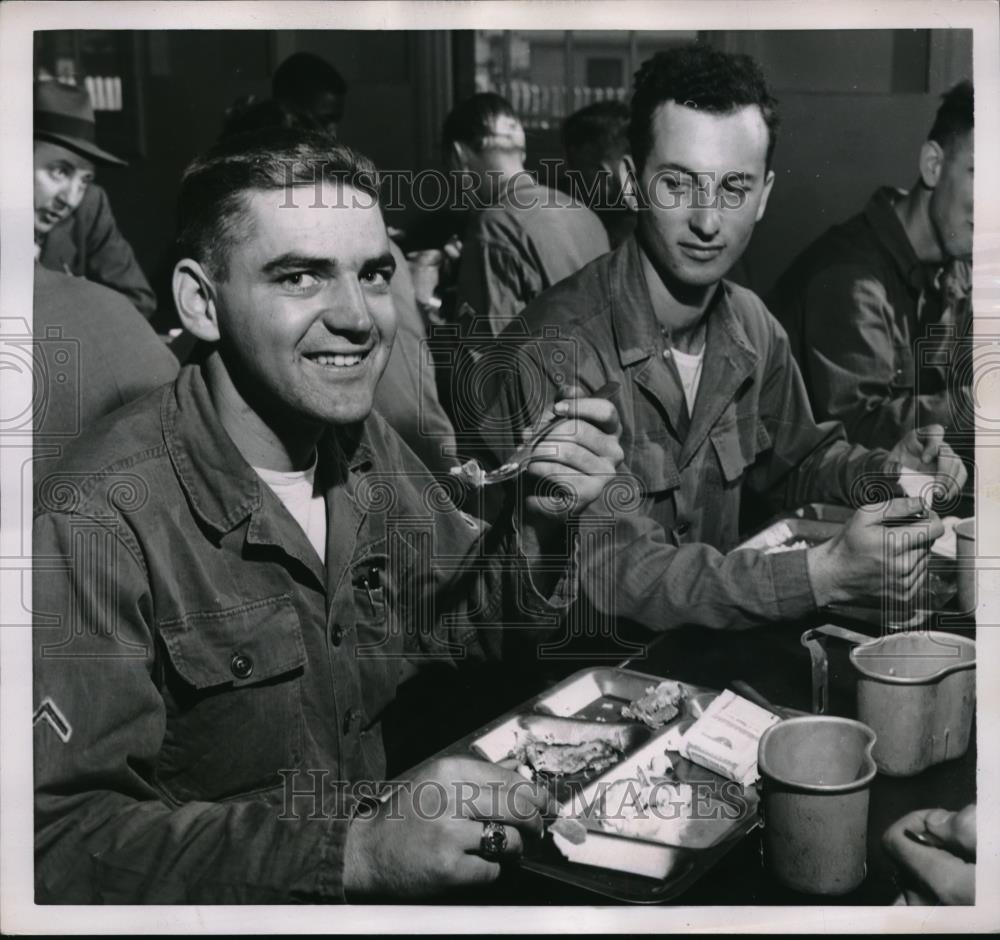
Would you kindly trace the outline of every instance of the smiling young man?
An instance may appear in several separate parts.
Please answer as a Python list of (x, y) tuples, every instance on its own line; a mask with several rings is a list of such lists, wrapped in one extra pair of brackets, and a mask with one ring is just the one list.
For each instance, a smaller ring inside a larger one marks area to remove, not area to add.
[(34, 85), (34, 230), (37, 260), (43, 267), (66, 274), (81, 276), (115, 290), (127, 297), (147, 320), (156, 312), (156, 298), (129, 245), (120, 233), (105, 192), (93, 182), (97, 165), (125, 165), (124, 161), (96, 146), (96, 121), (89, 97), (85, 89), (45, 80)]
[[(186, 171), (179, 204), (181, 259), (174, 270), (174, 297), (185, 326), (208, 346), (200, 361), (185, 366), (176, 382), (119, 411), (70, 448), (60, 468), (65, 483), (36, 511), (34, 579), (36, 622), (36, 899), (41, 903), (268, 903), (418, 897), (497, 878), (500, 861), (518, 855), (525, 839), (540, 833), (543, 795), (511, 771), (473, 760), (430, 761), (386, 804), (363, 800), (386, 774), (380, 718), (394, 698), (407, 658), (476, 659), (502, 652), (502, 625), (544, 626), (572, 600), (573, 572), (538, 568), (539, 552), (563, 541), (567, 507), (541, 493), (490, 529), (456, 509), (425, 467), (371, 407), (392, 344), (396, 321), (389, 288), (394, 266), (370, 162), (325, 137), (280, 129), (224, 141)], [(578, 397), (555, 406), (565, 417), (558, 449), (526, 472), (573, 491), (579, 508), (598, 496), (620, 460), (616, 413), (609, 402)]]
[[(721, 629), (801, 618), (830, 603), (886, 595), (902, 601), (914, 598), (924, 579), (928, 542), (942, 532), (939, 520), (906, 529), (906, 538), (886, 539), (881, 511), (859, 511), (838, 537), (818, 547), (775, 554), (731, 550), (741, 541), (741, 513), (801, 505), (811, 501), (856, 503), (869, 483), (904, 462), (936, 475), (950, 495), (964, 480), (965, 471), (934, 428), (922, 443), (911, 434), (890, 454), (848, 445), (840, 425), (815, 423), (785, 335), (756, 295), (725, 280), (764, 213), (775, 178), (771, 166), (777, 125), (776, 104), (752, 59), (692, 45), (658, 54), (640, 68), (631, 105), (629, 187), (638, 205), (637, 235), (538, 298), (525, 310), (519, 370), (496, 390), (507, 415), (531, 416), (566, 378), (591, 391), (612, 380), (621, 386), (615, 397), (633, 492), (620, 495), (617, 513), (595, 504), (584, 512), (579, 525), (593, 525), (582, 588), (607, 635), (629, 621), (656, 630), (689, 623)], [(512, 445), (497, 434), (492, 444), (502, 458)], [(887, 507), (894, 515), (913, 509), (906, 501)], [(502, 354), (510, 360), (513, 335)], [(484, 382), (494, 363), (485, 360)]]

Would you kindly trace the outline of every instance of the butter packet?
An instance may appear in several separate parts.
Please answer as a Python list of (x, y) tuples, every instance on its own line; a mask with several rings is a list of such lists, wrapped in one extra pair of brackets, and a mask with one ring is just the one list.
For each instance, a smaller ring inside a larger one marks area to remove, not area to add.
[(678, 751), (685, 758), (745, 786), (751, 785), (758, 779), (757, 758), (759, 739), (767, 728), (780, 721), (780, 717), (726, 689), (709, 706), (680, 740)]

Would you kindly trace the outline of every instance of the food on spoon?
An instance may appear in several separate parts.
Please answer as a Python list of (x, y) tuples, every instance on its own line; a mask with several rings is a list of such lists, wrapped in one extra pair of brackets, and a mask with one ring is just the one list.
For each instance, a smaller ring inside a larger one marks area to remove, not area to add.
[(482, 467), (474, 457), (459, 466), (454, 466), (450, 468), (450, 474), (458, 477), (465, 483), (470, 486), (478, 488), (483, 487), (486, 474)]
[(474, 457), (459, 466), (450, 467), (449, 474), (457, 477), (468, 486), (474, 488), (482, 488), (496, 477), (503, 478), (519, 468), (519, 462), (515, 460), (503, 464), (495, 471), (488, 474)]
[(623, 717), (641, 721), (653, 728), (659, 728), (676, 717), (680, 710), (680, 706), (685, 696), (684, 688), (677, 683), (669, 680), (665, 680), (658, 685), (648, 687), (643, 695), (622, 708), (621, 713)]

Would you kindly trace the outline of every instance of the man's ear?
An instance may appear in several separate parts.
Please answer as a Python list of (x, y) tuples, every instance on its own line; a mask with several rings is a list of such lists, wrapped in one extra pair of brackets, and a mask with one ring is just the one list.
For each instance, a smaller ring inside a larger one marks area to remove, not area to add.
[(766, 175), (761, 198), (755, 218), (755, 222), (759, 222), (763, 218), (775, 179), (775, 174), (773, 170), (768, 170)]
[(184, 258), (177, 263), (173, 271), (172, 288), (175, 305), (184, 329), (199, 339), (208, 342), (216, 342), (220, 339), (214, 285), (199, 262), (189, 258)]
[(920, 177), (924, 185), (930, 189), (935, 188), (940, 178), (945, 156), (943, 148), (936, 141), (926, 140), (921, 148), (919, 162)]
[(626, 153), (619, 162), (617, 166), (618, 181), (624, 204), (632, 211), (638, 211), (640, 204), (640, 197), (637, 171), (631, 155)]

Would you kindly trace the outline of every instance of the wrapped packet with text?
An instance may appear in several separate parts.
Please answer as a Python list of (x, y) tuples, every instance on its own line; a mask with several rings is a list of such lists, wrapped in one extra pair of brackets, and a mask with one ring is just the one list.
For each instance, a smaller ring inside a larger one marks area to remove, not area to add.
[(780, 720), (778, 716), (737, 695), (729, 689), (719, 695), (682, 737), (678, 750), (681, 755), (689, 760), (746, 786), (755, 782), (758, 778), (757, 763), (758, 743), (765, 730)]

